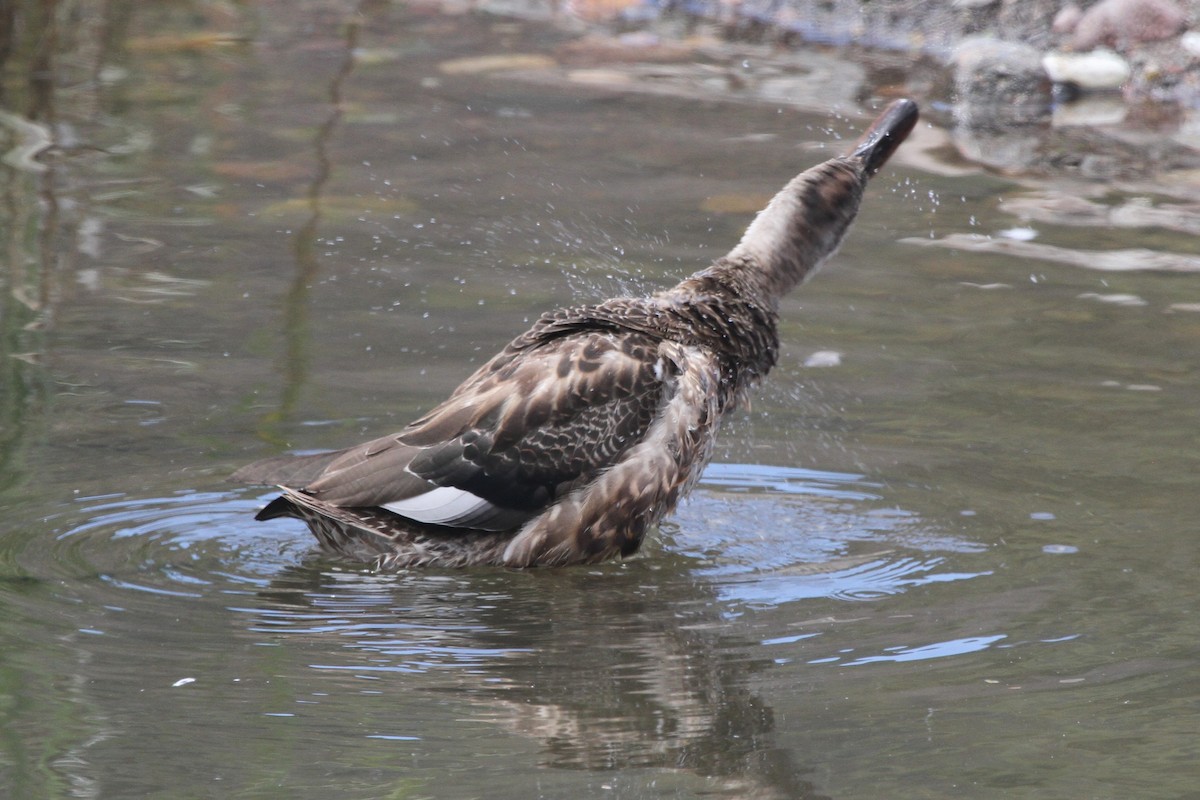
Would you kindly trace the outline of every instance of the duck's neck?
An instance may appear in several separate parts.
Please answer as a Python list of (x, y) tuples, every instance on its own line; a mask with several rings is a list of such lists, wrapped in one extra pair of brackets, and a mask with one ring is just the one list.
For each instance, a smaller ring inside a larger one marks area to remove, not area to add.
[(777, 309), (780, 298), (816, 271), (837, 249), (858, 211), (865, 179), (859, 164), (849, 159), (835, 159), (809, 169), (789, 182), (755, 218), (735, 248), (712, 265), (682, 282), (672, 293), (704, 291), (715, 282), (741, 298), (772, 312)]

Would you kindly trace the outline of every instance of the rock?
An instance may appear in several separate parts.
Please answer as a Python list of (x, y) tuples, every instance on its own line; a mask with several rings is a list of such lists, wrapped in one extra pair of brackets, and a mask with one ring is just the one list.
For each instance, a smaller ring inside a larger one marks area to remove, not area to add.
[(978, 129), (1001, 129), (1041, 122), (1048, 116), (1050, 105), (1050, 85), (1041, 63), (1041, 54), (1030, 45), (980, 36), (965, 39), (955, 54), (956, 121), (963, 126)]
[(963, 41), (955, 55), (956, 123), (952, 138), (957, 149), (967, 159), (994, 168), (1008, 170), (1024, 170), (1037, 156), (1042, 128), (1050, 115), (1050, 83), (1040, 63), (1040, 53), (1030, 45), (984, 37), (972, 37)]
[(1052, 25), (1052, 31), (1057, 34), (1065, 34), (1072, 33), (1076, 28), (1080, 20), (1083, 16), (1083, 11), (1079, 6), (1073, 3), (1069, 3), (1061, 9), (1054, 18)]
[(1056, 83), (1073, 84), (1087, 90), (1101, 90), (1118, 89), (1131, 77), (1131, 66), (1125, 58), (1110, 50), (1101, 49), (1086, 53), (1053, 52), (1045, 54), (1042, 58), (1041, 63), (1050, 80)]
[(1075, 50), (1089, 50), (1099, 45), (1104, 45), (1123, 49), (1140, 42), (1155, 41), (1172, 37), (1180, 33), (1186, 25), (1187, 14), (1174, 0), (1101, 0), (1082, 14), (1079, 18), (1069, 43)]

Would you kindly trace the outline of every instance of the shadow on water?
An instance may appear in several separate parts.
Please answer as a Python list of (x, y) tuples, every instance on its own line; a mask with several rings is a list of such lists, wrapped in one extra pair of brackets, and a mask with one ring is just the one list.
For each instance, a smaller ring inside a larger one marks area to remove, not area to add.
[[(326, 637), (341, 643), (333, 661), (312, 667), (374, 680), (386, 694), (399, 687), (391, 674), (440, 673), (429, 691), (446, 694), (472, 718), (538, 744), (538, 766), (606, 772), (644, 769), (681, 770), (714, 780), (723, 791), (752, 789), (763, 797), (819, 797), (791, 754), (772, 744), (773, 712), (749, 686), (751, 675), (765, 660), (739, 651), (751, 645), (723, 635), (707, 607), (713, 599), (704, 583), (679, 580), (648, 586), (657, 576), (637, 564), (621, 570), (581, 571), (523, 575), (421, 577), (375, 587), (340, 581), (331, 596), (328, 578), (308, 571), (284, 576), (275, 584), (282, 593), (262, 596), (264, 607), (251, 610), (253, 630)], [(401, 721), (376, 719), (368, 738), (403, 740), (421, 733)], [(664, 610), (674, 617), (675, 625), (662, 624)]]

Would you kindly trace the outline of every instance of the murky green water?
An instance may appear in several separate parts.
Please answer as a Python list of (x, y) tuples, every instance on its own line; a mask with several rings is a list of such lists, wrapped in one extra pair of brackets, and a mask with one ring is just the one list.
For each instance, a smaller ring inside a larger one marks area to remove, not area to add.
[[(913, 166), (920, 142), (874, 184), (858, 226), (834, 264), (786, 302), (783, 361), (746, 415), (729, 427), (703, 486), (633, 561), (552, 571), (424, 571), (378, 577), (319, 556), (299, 523), (251, 521), (264, 494), (222, 482), (236, 465), (282, 450), (336, 447), (394, 429), (437, 400), (544, 308), (668, 284), (735, 243), (754, 206), (862, 123), (826, 113), (692, 94), (637, 93), (596, 69), (579, 75), (562, 35), (525, 23), (371, 4), (361, 16), (331, 2), (295, 4), (64, 5), (51, 83), (25, 81), (31, 51), (17, 47), (5, 77), (5, 108), (51, 129), (61, 147), (0, 166), (0, 239), (5, 243), (0, 357), (0, 793), (24, 797), (789, 797), (1195, 797), (1200, 778), (1196, 464), (1200, 274), (1103, 271), (1044, 258), (1050, 251), (924, 247), (912, 241), (1033, 227), (1037, 243), (1071, 251), (1143, 248), (1197, 258), (1187, 226), (1074, 226), (1008, 205), (1055, 189), (1116, 208), (1141, 195), (1193, 222), (1197, 188), (1184, 176), (1161, 187), (1100, 186), (938, 174)], [(543, 54), (519, 75), (452, 60), (488, 54)], [(37, 146), (39, 133), (5, 118), (4, 147)], [(724, 74), (711, 57), (669, 74)]]

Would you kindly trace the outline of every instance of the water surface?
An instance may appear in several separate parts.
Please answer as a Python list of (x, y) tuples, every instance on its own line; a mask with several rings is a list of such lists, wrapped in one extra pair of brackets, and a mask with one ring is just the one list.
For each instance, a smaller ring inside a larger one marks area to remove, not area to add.
[[(632, 561), (528, 573), (489, 569), (376, 575), (318, 554), (300, 523), (251, 521), (268, 493), (223, 482), (237, 465), (276, 452), (338, 447), (395, 429), (432, 404), (545, 308), (669, 285), (733, 245), (758, 204), (864, 124), (853, 98), (873, 96), (861, 72), (847, 66), (821, 109), (744, 95), (716, 57), (655, 70), (690, 90), (634, 91), (620, 65), (577, 64), (563, 29), (506, 19), (373, 4), (357, 14), (317, 1), (293, 7), (108, 4), (104, 24), (64, 26), (52, 84), (25, 81), (21, 47), (5, 76), (5, 108), (49, 132), (58, 147), (0, 166), (5, 254), (0, 387), (0, 782), (15, 797), (1188, 797), (1197, 785), (1196, 453), (1200, 277), (1186, 270), (1096, 270), (1089, 252), (1142, 248), (1186, 263), (1197, 256), (1188, 181), (1106, 186), (994, 176), (945, 161), (931, 128), (873, 183), (858, 224), (835, 262), (785, 302), (782, 361), (745, 414), (732, 421), (701, 487)], [(753, 47), (735, 67), (800, 80), (824, 51), (775, 65)], [(1170, 212), (1129, 228), (1111, 224), (1100, 210), (1133, 205)], [(1093, 203), (1091, 223), (1053, 213), (1055, 190)], [(40, 135), (8, 121), (6, 148)], [(489, 54), (510, 70), (464, 60)]]

